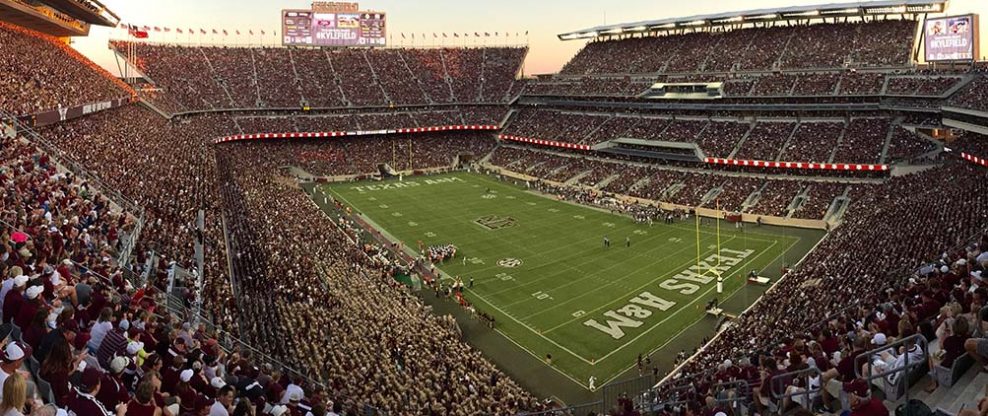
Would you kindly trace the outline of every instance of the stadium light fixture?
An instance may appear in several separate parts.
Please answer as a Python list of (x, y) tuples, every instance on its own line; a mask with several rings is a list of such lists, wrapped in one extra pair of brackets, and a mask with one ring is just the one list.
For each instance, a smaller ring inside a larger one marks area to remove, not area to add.
[(774, 14), (767, 14), (758, 16), (750, 17), (750, 19), (768, 20), (775, 19), (779, 17), (779, 16), (780, 15), (772, 13)]
[(630, 31), (638, 32), (642, 32), (647, 31), (647, 27), (645, 26), (638, 26), (631, 28)]
[(693, 26), (699, 26), (707, 24), (707, 21), (705, 20), (695, 20), (697, 21), (693, 21), (685, 23), (684, 24), (684, 25)]

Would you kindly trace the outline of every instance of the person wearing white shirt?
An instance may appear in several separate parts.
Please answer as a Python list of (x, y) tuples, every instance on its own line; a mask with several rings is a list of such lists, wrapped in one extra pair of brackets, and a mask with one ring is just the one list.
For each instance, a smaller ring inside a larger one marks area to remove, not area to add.
[(112, 310), (109, 308), (104, 308), (101, 312), (97, 322), (93, 327), (90, 332), (91, 337), (86, 346), (91, 349), (90, 353), (95, 353), (105, 336), (113, 327), (111, 322)]
[(233, 404), (235, 393), (233, 386), (229, 385), (224, 385), (219, 391), (216, 399), (209, 410), (209, 416), (229, 416), (229, 412)]

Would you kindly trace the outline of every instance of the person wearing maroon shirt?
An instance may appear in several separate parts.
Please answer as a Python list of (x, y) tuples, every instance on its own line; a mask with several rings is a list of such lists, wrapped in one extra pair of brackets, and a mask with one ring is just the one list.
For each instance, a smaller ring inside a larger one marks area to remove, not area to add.
[(7, 293), (5, 296), (3, 306), (3, 322), (7, 323), (12, 321), (20, 309), (25, 300), (24, 299), (24, 292), (28, 278), (25, 276), (19, 276), (15, 278), (14, 285)]
[(43, 285), (37, 285), (31, 286), (29, 283), (29, 287), (25, 291), (27, 298), (20, 306), (13, 322), (20, 328), (27, 328), (36, 313), (40, 310), (44, 309), (45, 305), (41, 295), (44, 290)]
[(99, 392), (96, 396), (99, 401), (109, 408), (114, 408), (119, 404), (129, 402), (129, 393), (122, 379), (123, 370), (128, 366), (129, 360), (123, 357), (116, 357), (111, 362), (109, 366), (110, 372), (103, 374), (101, 380), (101, 387)]
[(134, 395), (128, 403), (126, 416), (162, 416), (162, 410), (155, 402), (154, 398), (155, 388), (153, 380), (146, 379), (139, 383)]
[(852, 350), (842, 355), (836, 367), (829, 370), (822, 374), (822, 380), (824, 403), (828, 403), (833, 399), (839, 397), (839, 392), (841, 388), (841, 383), (853, 380), (856, 377), (855, 368), (856, 357), (866, 352), (867, 339), (859, 335), (854, 341)]
[(114, 410), (109, 409), (94, 396), (98, 393), (101, 386), (100, 382), (101, 378), (100, 371), (90, 367), (83, 371), (79, 388), (74, 389), (74, 393), (68, 402), (66, 407), (71, 414), (91, 416), (124, 416), (127, 411), (127, 404), (118, 405)]
[(858, 379), (844, 384), (843, 388), (849, 395), (851, 410), (850, 416), (889, 416), (888, 410), (880, 399), (871, 396), (869, 387), (867, 382)]

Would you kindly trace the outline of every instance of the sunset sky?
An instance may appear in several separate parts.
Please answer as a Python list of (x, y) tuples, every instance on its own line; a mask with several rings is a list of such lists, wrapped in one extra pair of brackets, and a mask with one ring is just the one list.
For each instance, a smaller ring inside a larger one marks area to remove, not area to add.
[[(388, 13), (388, 30), (395, 46), (401, 42), (399, 33), (416, 33), (420, 43), (421, 33), (427, 34), (427, 45), (433, 44), (432, 33), (448, 33), (501, 32), (499, 43), (528, 43), (530, 47), (525, 69), (526, 74), (554, 73), (582, 47), (583, 41), (559, 41), (556, 34), (604, 24), (761, 8), (829, 3), (823, 0), (812, 1), (792, 0), (751, 0), (747, 1), (699, 0), (688, 1), (650, 0), (593, 1), (585, 0), (549, 0), (533, 1), (511, 0), (370, 0), (360, 2), (362, 9), (381, 11)], [(175, 42), (281, 44), (271, 33), (280, 30), (280, 9), (310, 8), (311, 0), (101, 0), (126, 23), (173, 28), (227, 29), (232, 36), (192, 36), (151, 32), (152, 41)], [(94, 27), (89, 37), (74, 39), (74, 47), (116, 74), (117, 64), (106, 46), (111, 36), (123, 36), (124, 30)], [(988, 0), (954, 0), (949, 3), (948, 14), (977, 13), (988, 19)], [(252, 29), (257, 33), (263, 29), (268, 34), (265, 38), (232, 35), (238, 28), (243, 34)], [(982, 55), (988, 54), (988, 29), (982, 33)], [(448, 38), (446, 45), (463, 45), (465, 41)], [(510, 33), (511, 37), (503, 38), (504, 31)], [(527, 30), (530, 34), (527, 38), (522, 34)], [(412, 45), (409, 39), (403, 45)]]

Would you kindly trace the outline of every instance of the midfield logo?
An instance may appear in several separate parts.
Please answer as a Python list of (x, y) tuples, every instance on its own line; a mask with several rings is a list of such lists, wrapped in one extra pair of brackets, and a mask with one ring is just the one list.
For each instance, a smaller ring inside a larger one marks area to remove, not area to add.
[(504, 217), (496, 215), (487, 215), (476, 220), (474, 222), (490, 230), (496, 230), (514, 226), (516, 225), (516, 219), (509, 217)]

